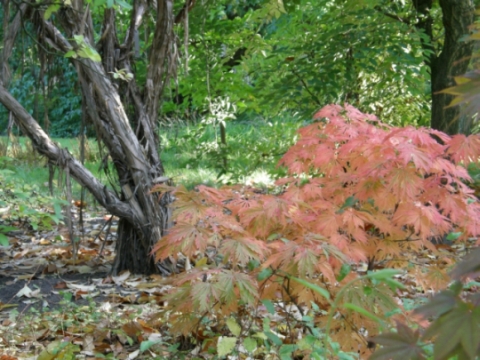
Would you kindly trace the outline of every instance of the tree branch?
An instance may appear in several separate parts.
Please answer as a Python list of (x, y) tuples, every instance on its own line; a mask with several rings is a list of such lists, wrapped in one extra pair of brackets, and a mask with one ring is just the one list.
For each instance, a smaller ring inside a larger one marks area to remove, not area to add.
[(158, 108), (160, 96), (166, 83), (171, 75), (175, 75), (176, 71), (176, 51), (171, 48), (174, 46), (173, 17), (173, 0), (157, 0), (157, 14), (156, 25), (150, 52), (144, 97), (144, 101), (147, 115), (153, 129), (156, 129), (156, 125), (158, 113)]
[(6, 87), (8, 85), (10, 78), (8, 63), (10, 57), (13, 50), (13, 46), (17, 35), (21, 26), (22, 18), (25, 14), (27, 10), (27, 4), (22, 4), (19, 8), (17, 13), (14, 18), (12, 22), (7, 26), (8, 22), (8, 18), (6, 14), (4, 14), (4, 30), (3, 49), (0, 55), (0, 82), (1, 80)]
[(137, 33), (138, 35), (138, 29), (143, 21), (143, 18), (145, 14), (147, 7), (145, 0), (135, 0), (131, 18), (130, 23), (129, 29), (127, 31), (123, 45), (127, 53), (131, 51), (136, 40), (135, 39)]
[(174, 22), (175, 24), (179, 24), (183, 22), (186, 14), (186, 10), (188, 6), (188, 11), (189, 13), (197, 1), (195, 0), (185, 0), (185, 4), (176, 16)]
[(313, 94), (310, 90), (308, 86), (305, 82), (303, 78), (302, 79), (296, 70), (292, 68), (292, 71), (294, 75), (298, 78), (307, 92), (315, 102), (316, 104), (320, 106), (322, 105), (318, 97)]
[[(139, 186), (143, 192), (149, 192), (151, 185), (151, 176), (155, 177), (163, 174), (157, 174), (156, 169), (151, 168), (142, 147), (131, 126), (117, 90), (106, 74), (101, 64), (88, 59), (82, 59), (82, 61), (75, 61), (80, 64), (83, 71), (82, 76), (91, 86), (91, 90), (83, 90), (85, 95), (90, 98), (90, 105), (92, 112), (91, 117), (102, 131), (102, 138), (108, 147), (110, 152), (114, 158), (114, 161), (118, 161), (127, 166), (129, 171), (132, 175), (135, 186)], [(44, 21), (44, 25), (57, 45), (67, 51), (70, 47), (69, 43), (53, 24)], [(97, 115), (102, 113), (103, 120)], [(148, 206), (143, 204), (145, 208)], [(155, 144), (150, 145), (155, 147)]]
[(124, 203), (112, 192), (106, 189), (104, 185), (87, 169), (81, 163), (75, 159), (65, 150), (58, 147), (48, 136), (33, 118), (13, 96), (0, 84), (0, 101), (7, 109), (13, 113), (16, 119), (17, 123), (21, 128), (23, 133), (27, 135), (32, 141), (36, 150), (50, 160), (57, 163), (62, 160), (64, 166), (68, 167), (72, 176), (83, 186), (85, 186), (93, 195), (98, 202), (114, 215), (127, 219), (132, 222), (135, 220), (134, 215), (129, 206)]
[(408, 25), (411, 25), (411, 19), (407, 18), (403, 18), (395, 14), (394, 14), (387, 12), (377, 5), (377, 6), (373, 7), (375, 8), (373, 9), (388, 17), (394, 20), (404, 23)]

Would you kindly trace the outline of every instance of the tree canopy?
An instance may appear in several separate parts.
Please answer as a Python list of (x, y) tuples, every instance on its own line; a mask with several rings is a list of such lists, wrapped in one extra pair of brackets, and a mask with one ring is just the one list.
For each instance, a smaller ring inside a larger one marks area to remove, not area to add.
[[(211, 0), (202, 2), (188, 1), (188, 12), (184, 12), (185, 2), (174, 3), (175, 48), (170, 62), (182, 64), (166, 83), (158, 116), (162, 120), (199, 116), (211, 110), (211, 103), (219, 99), (226, 99), (237, 107), (237, 115), (251, 116), (271, 116), (285, 111), (308, 118), (320, 107), (328, 103), (350, 103), (365, 111), (374, 112), (392, 124), (429, 125), (432, 120), (434, 129), (447, 130), (446, 125), (436, 124), (434, 119), (441, 119), (444, 113), (458, 125), (460, 118), (456, 108), (445, 110), (452, 97), (438, 92), (454, 84), (454, 77), (465, 73), (473, 43), (463, 41), (473, 20), (473, 5), (468, 1), (460, 1), (456, 7), (451, 1), (386, 1), (380, 0), (335, 2), (329, 1), (312, 2), (304, 0), (252, 0), (247, 1)], [(78, 107), (80, 93), (68, 91), (69, 85), (76, 81), (74, 68), (64, 56), (38, 41), (34, 26), (24, 21), (10, 60), (11, 90), (27, 109), (54, 135), (74, 135), (80, 133), (81, 113)], [(145, 85), (154, 18), (147, 18), (134, 30), (135, 35), (131, 38), (134, 68), (108, 69), (119, 81), (128, 80), (131, 73), (141, 92)], [(132, 6), (124, 2), (97, 1), (88, 3), (97, 43), (94, 47), (104, 58), (101, 48), (103, 11), (110, 7), (115, 14), (116, 37), (125, 35), (130, 27)], [(56, 20), (62, 2), (35, 6), (50, 20)], [(15, 3), (7, 1), (1, 11), (12, 17), (16, 10)], [(453, 124), (453, 129), (469, 132), (468, 126), (458, 129)], [(4, 16), (3, 33), (9, 26)], [(3, 116), (1, 122), (6, 125), (7, 117)]]

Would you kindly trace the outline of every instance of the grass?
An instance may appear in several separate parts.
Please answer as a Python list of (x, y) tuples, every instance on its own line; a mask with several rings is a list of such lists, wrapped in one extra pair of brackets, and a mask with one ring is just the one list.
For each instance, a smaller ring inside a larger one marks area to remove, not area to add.
[[(217, 140), (218, 136), (217, 129), (212, 126), (199, 125), (180, 128), (165, 129), (161, 134), (162, 151), (161, 156), (167, 172), (178, 183), (184, 184), (188, 187), (201, 183), (213, 186), (218, 186), (223, 184), (250, 181), (254, 179), (269, 182), (273, 178), (284, 174), (284, 170), (276, 167), (278, 161), (295, 139), (295, 132), (303, 123), (291, 118), (287, 118), (274, 121), (242, 122), (234, 122), (227, 124), (227, 144), (226, 148), (219, 145)], [(227, 157), (227, 170), (223, 166), (223, 156)], [(269, 178), (265, 179), (268, 173)]]
[[(256, 183), (263, 186), (272, 183), (273, 179), (283, 174), (285, 170), (275, 167), (279, 159), (293, 142), (295, 137), (295, 132), (303, 123), (291, 117), (269, 121), (260, 120), (253, 122), (231, 122), (227, 124), (227, 146), (223, 147), (218, 145), (218, 128), (201, 123), (195, 125), (161, 128), (159, 132), (162, 146), (161, 157), (167, 174), (177, 184), (182, 184), (191, 189), (198, 184), (217, 186), (228, 183)], [(7, 176), (14, 177), (19, 183), (35, 185), (42, 191), (48, 192), (49, 171), (46, 159), (35, 152), (29, 140), (23, 137), (15, 138), (0, 137), (0, 169), (8, 169), (14, 172)], [(86, 150), (86, 167), (104, 183), (109, 183), (106, 175), (100, 167), (102, 161), (96, 140), (88, 139)], [(62, 139), (52, 139), (63, 148), (67, 148), (78, 160), (80, 156), (80, 138)], [(58, 185), (59, 177), (56, 171), (55, 181), (56, 185), (55, 195), (61, 197), (63, 193), (62, 187)], [(79, 197), (80, 188), (77, 184), (73, 189), (74, 197)], [(227, 170), (223, 166), (223, 159), (227, 157)]]

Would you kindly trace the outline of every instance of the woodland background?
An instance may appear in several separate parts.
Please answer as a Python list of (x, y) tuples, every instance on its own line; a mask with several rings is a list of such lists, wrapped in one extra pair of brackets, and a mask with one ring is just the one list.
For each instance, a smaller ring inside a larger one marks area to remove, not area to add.
[(294, 359), (476, 359), (480, 353), (480, 317), (478, 236), (480, 232), (479, 97), (477, 2), (462, 0), (362, 1), (248, 0), (125, 1), (115, 0), (22, 2), (2, 0), (1, 12), (0, 140), (0, 360), (24, 359), (169, 358)]

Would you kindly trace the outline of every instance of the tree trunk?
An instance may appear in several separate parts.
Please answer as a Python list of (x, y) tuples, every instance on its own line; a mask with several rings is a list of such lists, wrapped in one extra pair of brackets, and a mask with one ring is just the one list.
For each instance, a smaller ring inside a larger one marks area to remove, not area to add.
[[(148, 274), (166, 270), (156, 264), (150, 253), (153, 246), (165, 232), (169, 223), (170, 194), (153, 194), (149, 191), (157, 181), (164, 181), (164, 171), (159, 155), (159, 145), (156, 122), (159, 99), (166, 82), (175, 70), (175, 60), (173, 56), (173, 0), (157, 0), (155, 12), (156, 24), (149, 57), (149, 66), (145, 85), (142, 93), (133, 78), (128, 83), (113, 79), (112, 74), (117, 69), (131, 70), (135, 34), (142, 21), (147, 5), (143, 0), (135, 1), (131, 17), (131, 22), (123, 43), (119, 43), (115, 30), (115, 9), (105, 9), (103, 31), (99, 44), (93, 44), (93, 28), (89, 7), (84, 5), (83, 0), (73, 0), (71, 6), (62, 7), (54, 17), (60, 22), (65, 35), (51, 22), (44, 19), (43, 13), (32, 7), (32, 19), (44, 43), (50, 45), (53, 50), (65, 53), (78, 50), (79, 44), (66, 40), (82, 34), (86, 44), (101, 51), (102, 63), (80, 57), (71, 59), (77, 69), (84, 107), (97, 132), (98, 137), (107, 147), (118, 177), (118, 188), (116, 192), (110, 190), (97, 179), (79, 162), (66, 151), (54, 144), (33, 118), (10, 94), (0, 81), (0, 102), (14, 114), (21, 129), (31, 139), (36, 150), (61, 167), (68, 168), (72, 176), (82, 185), (112, 214), (120, 217), (115, 259), (112, 270), (113, 275), (128, 269), (131, 273)], [(133, 104), (133, 110), (126, 111), (124, 103)], [(2, 60), (8, 59), (10, 53), (3, 51)], [(135, 125), (135, 132), (131, 125)]]
[(416, 26), (427, 34), (430, 41), (423, 41), (422, 43), (425, 53), (425, 64), (430, 67), (431, 79), (432, 108), (431, 115), (431, 127), (449, 134), (455, 134), (460, 132), (469, 133), (471, 129), (467, 126), (460, 127), (460, 124), (465, 123), (461, 118), (460, 106), (448, 107), (455, 96), (439, 92), (456, 84), (453, 77), (465, 74), (473, 51), (473, 43), (461, 41), (470, 31), (469, 27), (474, 23), (474, 6), (472, 0), (439, 0), (442, 11), (442, 18), (444, 30), (444, 40), (440, 51), (436, 50), (433, 45), (433, 21), (430, 11), (433, 4), (433, 0), (412, 0), (415, 8), (422, 17)]

